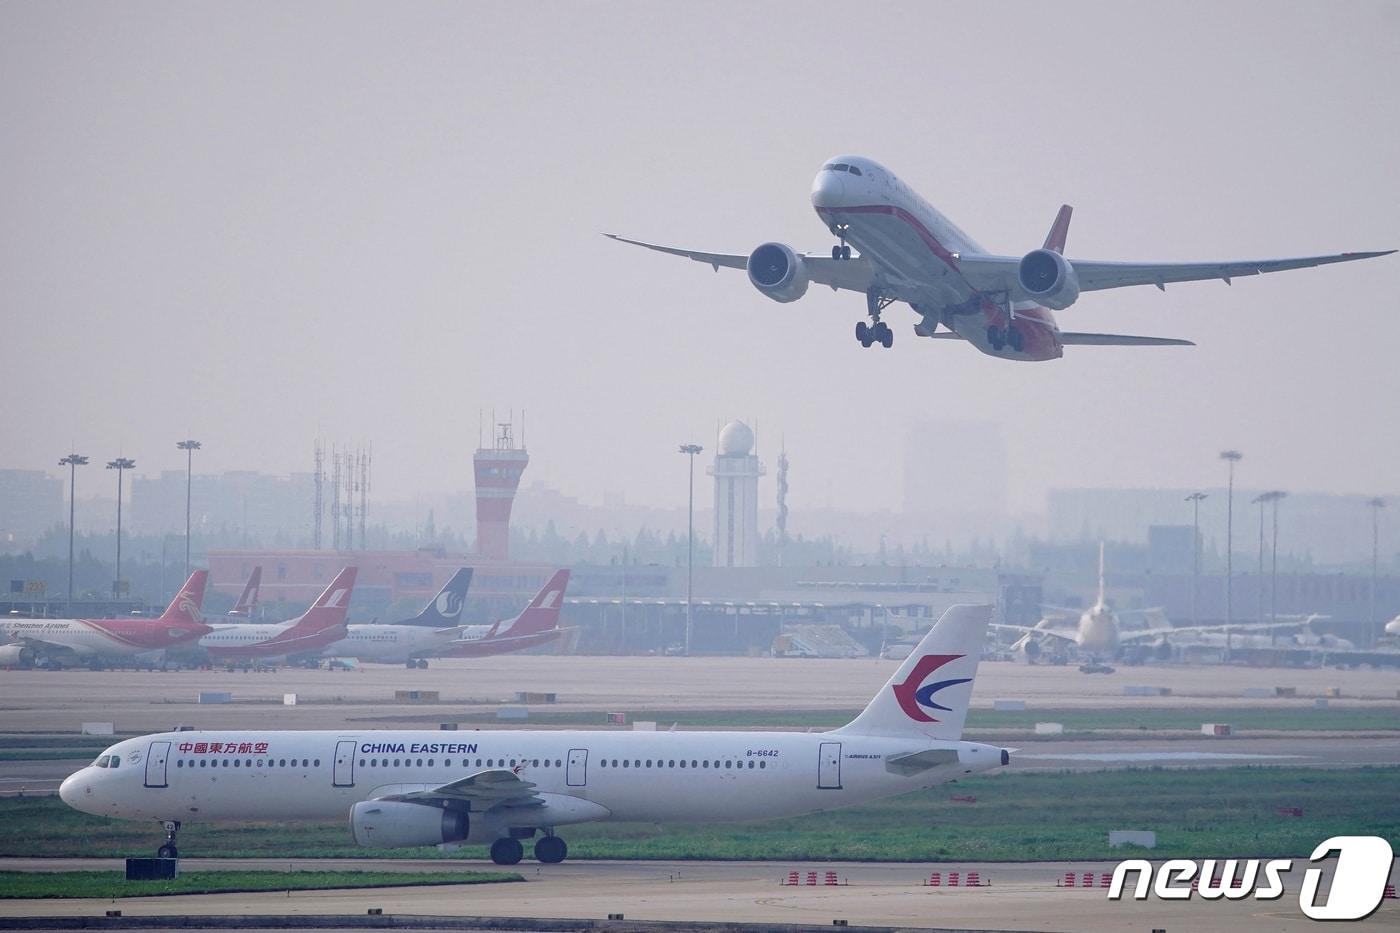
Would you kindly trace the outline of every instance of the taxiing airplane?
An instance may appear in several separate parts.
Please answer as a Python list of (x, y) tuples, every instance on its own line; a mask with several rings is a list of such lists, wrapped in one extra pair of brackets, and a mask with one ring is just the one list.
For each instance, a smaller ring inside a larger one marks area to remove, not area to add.
[(54, 665), (88, 664), (98, 670), (109, 660), (142, 656), (188, 642), (212, 630), (202, 621), (201, 608), (209, 571), (196, 570), (159, 618), (153, 619), (132, 618), (86, 619), (7, 619), (0, 622), (0, 638), (7, 642), (0, 646), (0, 666), (28, 666), (35, 663)]
[[(1228, 284), (1236, 277), (1384, 256), (1394, 250), (1283, 259), (1174, 263), (1152, 263), (1070, 260), (1064, 254), (1072, 207), (1062, 206), (1042, 246), (1021, 256), (991, 255), (889, 170), (864, 156), (840, 156), (825, 164), (814, 179), (810, 199), (820, 219), (839, 241), (829, 257), (798, 253), (783, 243), (767, 242), (746, 255), (701, 252), (653, 244), (609, 234), (611, 238), (712, 265), (746, 270), (751, 284), (770, 299), (787, 303), (802, 298), (811, 283), (864, 293), (870, 323), (858, 322), (855, 335), (862, 346), (893, 346), (893, 332), (880, 316), (891, 302), (906, 302), (920, 318), (913, 331), (920, 337), (964, 340), (988, 355), (1022, 362), (1060, 359), (1066, 345), (1191, 345), (1190, 340), (1060, 331), (1053, 313), (1073, 305), (1082, 292), (1151, 284), (1164, 291), (1168, 283), (1218, 279)], [(852, 257), (851, 243), (860, 253)]]
[(570, 577), (570, 570), (558, 570), (518, 616), (492, 624), (463, 626), (460, 635), (443, 649), (442, 657), (480, 657), (512, 652), (543, 645), (558, 639), (567, 629), (558, 626), (560, 612)]
[(458, 569), (441, 590), (417, 616), (394, 623), (353, 624), (348, 626), (346, 636), (326, 647), (319, 655), (326, 658), (349, 657), (368, 662), (403, 664), (410, 668), (428, 668), (428, 658), (439, 655), (462, 633), (463, 627), (458, 624), (472, 577), (472, 568)]
[(240, 623), (216, 626), (213, 631), (199, 639), (198, 645), (214, 663), (254, 661), (275, 662), (286, 657), (318, 650), (346, 635), (346, 616), (354, 585), (357, 569), (351, 566), (342, 570), (305, 613), (288, 621), (276, 624), (258, 624)]
[(546, 864), (564, 860), (568, 846), (555, 832), (559, 826), (600, 820), (717, 822), (784, 817), (831, 810), (929, 787), (1009, 763), (1009, 749), (960, 740), (992, 607), (959, 605), (948, 610), (853, 722), (832, 732), (669, 732), (554, 730), (482, 731), (456, 735), (433, 731), (246, 731), (166, 732), (118, 742), (60, 784), (61, 800), (83, 812), (120, 819), (161, 821), (167, 834), (161, 857), (178, 857), (176, 834), (182, 821), (305, 820), (346, 819), (361, 846), (489, 845), (493, 862), (513, 865), (523, 857), (522, 839), (536, 838), (533, 855)]
[(243, 590), (235, 604), (229, 612), (229, 615), (249, 619), (253, 617), (259, 597), (261, 577), (261, 567), (255, 565)]

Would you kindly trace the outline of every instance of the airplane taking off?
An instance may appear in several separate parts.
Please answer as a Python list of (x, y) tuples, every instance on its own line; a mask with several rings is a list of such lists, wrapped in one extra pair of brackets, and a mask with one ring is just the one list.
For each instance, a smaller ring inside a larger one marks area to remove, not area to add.
[[(1082, 292), (1150, 284), (1164, 291), (1167, 283), (1220, 279), (1228, 285), (1236, 277), (1385, 256), (1395, 250), (1270, 260), (1164, 263), (1071, 260), (1063, 256), (1072, 208), (1062, 205), (1042, 247), (1019, 257), (990, 254), (886, 168), (862, 156), (840, 156), (825, 164), (814, 179), (810, 201), (824, 224), (839, 241), (829, 257), (798, 253), (783, 243), (767, 242), (745, 255), (700, 252), (653, 244), (609, 234), (610, 238), (708, 264), (746, 270), (751, 284), (766, 296), (780, 302), (796, 301), (814, 284), (865, 293), (870, 321), (856, 324), (856, 339), (867, 349), (873, 342), (891, 348), (894, 334), (881, 317), (888, 304), (905, 301), (921, 318), (913, 330), (920, 337), (964, 340), (988, 355), (1022, 362), (1060, 359), (1066, 345), (1156, 346), (1193, 344), (1179, 339), (1060, 331), (1053, 313), (1073, 305)], [(860, 252), (852, 257), (850, 243)]]
[(134, 618), (84, 619), (7, 619), (0, 622), (0, 636), (8, 642), (0, 646), (0, 666), (27, 666), (34, 663), (63, 664), (84, 663), (100, 669), (106, 659), (129, 658), (157, 652), (192, 640), (212, 630), (202, 621), (201, 610), (208, 574), (205, 569), (193, 573), (160, 617), (153, 619)]
[(564, 860), (568, 847), (554, 831), (559, 826), (600, 820), (717, 822), (784, 817), (830, 810), (926, 788), (1010, 763), (1008, 749), (960, 740), (992, 607), (959, 605), (948, 610), (853, 722), (832, 732), (608, 732), (581, 730), (480, 731), (459, 735), (437, 731), (324, 731), (168, 732), (120, 741), (62, 782), (59, 793), (65, 804), (88, 813), (121, 819), (161, 821), (168, 835), (159, 855), (178, 858), (176, 834), (182, 821), (325, 820), (347, 817), (357, 843), (367, 846), (489, 845), (493, 862), (514, 865), (524, 856), (520, 839), (535, 838), (534, 857), (547, 864)]
[(442, 656), (459, 657), (480, 657), (512, 652), (546, 644), (559, 638), (567, 629), (558, 627), (558, 620), (570, 577), (570, 570), (558, 570), (518, 616), (489, 625), (477, 625), (463, 626), (460, 635), (443, 650)]
[(441, 590), (416, 617), (392, 623), (349, 624), (345, 637), (327, 646), (318, 656), (327, 658), (350, 657), (369, 662), (404, 664), (410, 668), (428, 668), (428, 658), (438, 655), (462, 633), (464, 627), (458, 624), (472, 577), (472, 568), (458, 569)]
[(260, 590), (261, 574), (261, 566), (255, 566), (244, 588), (237, 601), (228, 614), (234, 616), (248, 619), (252, 618), (257, 604)]
[(354, 566), (343, 569), (304, 614), (280, 624), (237, 624), (217, 626), (208, 634), (199, 639), (198, 646), (216, 663), (259, 660), (271, 662), (288, 656), (316, 650), (344, 637), (346, 633), (345, 621), (357, 571)]

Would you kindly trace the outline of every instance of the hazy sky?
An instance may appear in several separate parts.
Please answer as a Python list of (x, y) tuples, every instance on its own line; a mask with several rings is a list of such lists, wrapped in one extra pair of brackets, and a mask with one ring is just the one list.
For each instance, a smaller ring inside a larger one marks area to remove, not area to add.
[(1219, 485), (1221, 447), (1242, 449), (1241, 483), (1344, 493), (1400, 491), (1400, 257), (1260, 278), (1088, 294), (1058, 318), (1065, 329), (1190, 337), (1197, 349), (1071, 348), (1060, 362), (1018, 365), (912, 336), (913, 312), (893, 307), (894, 350), (862, 350), (851, 335), (864, 299), (819, 288), (787, 306), (763, 298), (743, 277), (604, 240), (605, 230), (702, 249), (743, 252), (770, 238), (825, 252), (831, 240), (808, 202), (811, 178), (829, 155), (854, 152), (882, 161), (990, 249), (1015, 254), (1038, 246), (1062, 200), (1076, 207), (1067, 255), (1099, 259), (1237, 259), (1400, 247), (1400, 3), (1019, 4), (685, 3), (260, 4), (8, 2), (0, 6), (0, 385), (4, 416), (0, 466), (53, 469), (70, 446), (103, 461), (124, 452), (146, 472), (183, 466), (176, 439), (201, 438), (198, 469), (309, 470), (313, 438), (374, 441), (377, 497), (468, 489), (480, 408), (527, 409), (530, 474), (590, 501), (620, 491), (632, 502), (664, 504), (684, 495), (684, 440), (713, 447), (717, 418), (756, 419), (771, 478), (779, 435), (792, 456), (791, 504), (899, 507), (901, 439), (908, 425), (941, 419), (997, 422), (1004, 435), (1012, 507), (1041, 507), (1048, 486)]

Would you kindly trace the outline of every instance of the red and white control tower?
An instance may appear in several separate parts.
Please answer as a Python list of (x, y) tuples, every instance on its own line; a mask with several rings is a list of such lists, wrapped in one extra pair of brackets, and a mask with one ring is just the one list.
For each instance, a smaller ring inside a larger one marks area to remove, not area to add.
[(528, 453), (523, 445), (515, 447), (512, 422), (497, 423), (492, 447), (479, 448), (474, 456), (477, 532), (476, 554), (490, 560), (508, 560), (510, 514), (520, 479), (529, 461)]

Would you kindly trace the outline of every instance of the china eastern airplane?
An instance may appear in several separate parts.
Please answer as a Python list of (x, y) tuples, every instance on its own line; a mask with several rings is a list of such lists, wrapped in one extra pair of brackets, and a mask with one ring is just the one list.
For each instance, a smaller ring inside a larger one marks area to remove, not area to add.
[(490, 624), (463, 626), (460, 635), (443, 649), (442, 655), (453, 657), (480, 657), (513, 652), (544, 645), (557, 639), (568, 629), (558, 627), (558, 620), (570, 577), (570, 570), (558, 570), (521, 613), (512, 618)]
[(774, 301), (789, 302), (802, 298), (811, 283), (864, 293), (869, 321), (856, 324), (856, 339), (863, 345), (893, 346), (893, 332), (880, 316), (895, 301), (907, 303), (920, 318), (914, 329), (916, 336), (966, 341), (988, 355), (1018, 361), (1042, 361), (1060, 358), (1066, 345), (1152, 346), (1193, 344), (1181, 339), (1060, 331), (1053, 313), (1073, 305), (1082, 292), (1151, 284), (1164, 291), (1168, 283), (1218, 279), (1228, 284), (1236, 277), (1357, 260), (1390, 254), (1393, 250), (1283, 259), (1174, 263), (1145, 263), (1068, 259), (1064, 254), (1072, 207), (1062, 205), (1042, 246), (1021, 256), (993, 255), (986, 251), (890, 171), (867, 157), (839, 156), (824, 164), (814, 180), (810, 199), (820, 219), (838, 240), (829, 257), (797, 253), (784, 243), (766, 242), (746, 255), (701, 252), (643, 242), (609, 234), (610, 238), (720, 267), (746, 270), (752, 286)]
[(182, 822), (348, 819), (355, 840), (365, 846), (489, 845), (493, 862), (513, 865), (523, 857), (522, 839), (536, 838), (533, 855), (542, 862), (562, 862), (568, 851), (557, 827), (600, 820), (717, 822), (786, 817), (841, 808), (929, 787), (1009, 763), (1009, 750), (960, 740), (992, 607), (959, 605), (948, 610), (853, 722), (831, 732), (668, 732), (557, 730), (479, 731), (459, 735), (434, 731), (192, 731), (160, 733), (118, 742), (60, 784), (60, 798), (75, 809), (110, 818), (161, 821), (168, 835), (159, 855), (178, 858), (176, 834)]
[(326, 658), (349, 657), (368, 662), (403, 664), (410, 668), (428, 668), (428, 658), (436, 656), (452, 644), (465, 628), (458, 624), (472, 577), (472, 568), (458, 569), (441, 590), (417, 616), (394, 623), (349, 624), (346, 636), (325, 647), (318, 655)]
[(241, 623), (218, 626), (198, 640), (198, 646), (216, 663), (251, 661), (274, 661), (293, 655), (316, 651), (345, 636), (347, 611), (353, 590), (357, 569), (351, 566), (341, 570), (308, 610), (300, 616), (278, 624), (259, 624)]
[(8, 619), (0, 622), (0, 666), (27, 666), (34, 663), (60, 665), (85, 663), (99, 669), (106, 660), (143, 656), (189, 642), (212, 630), (202, 621), (201, 610), (208, 574), (207, 570), (196, 570), (190, 577), (160, 617), (153, 619), (130, 618), (88, 619)]

